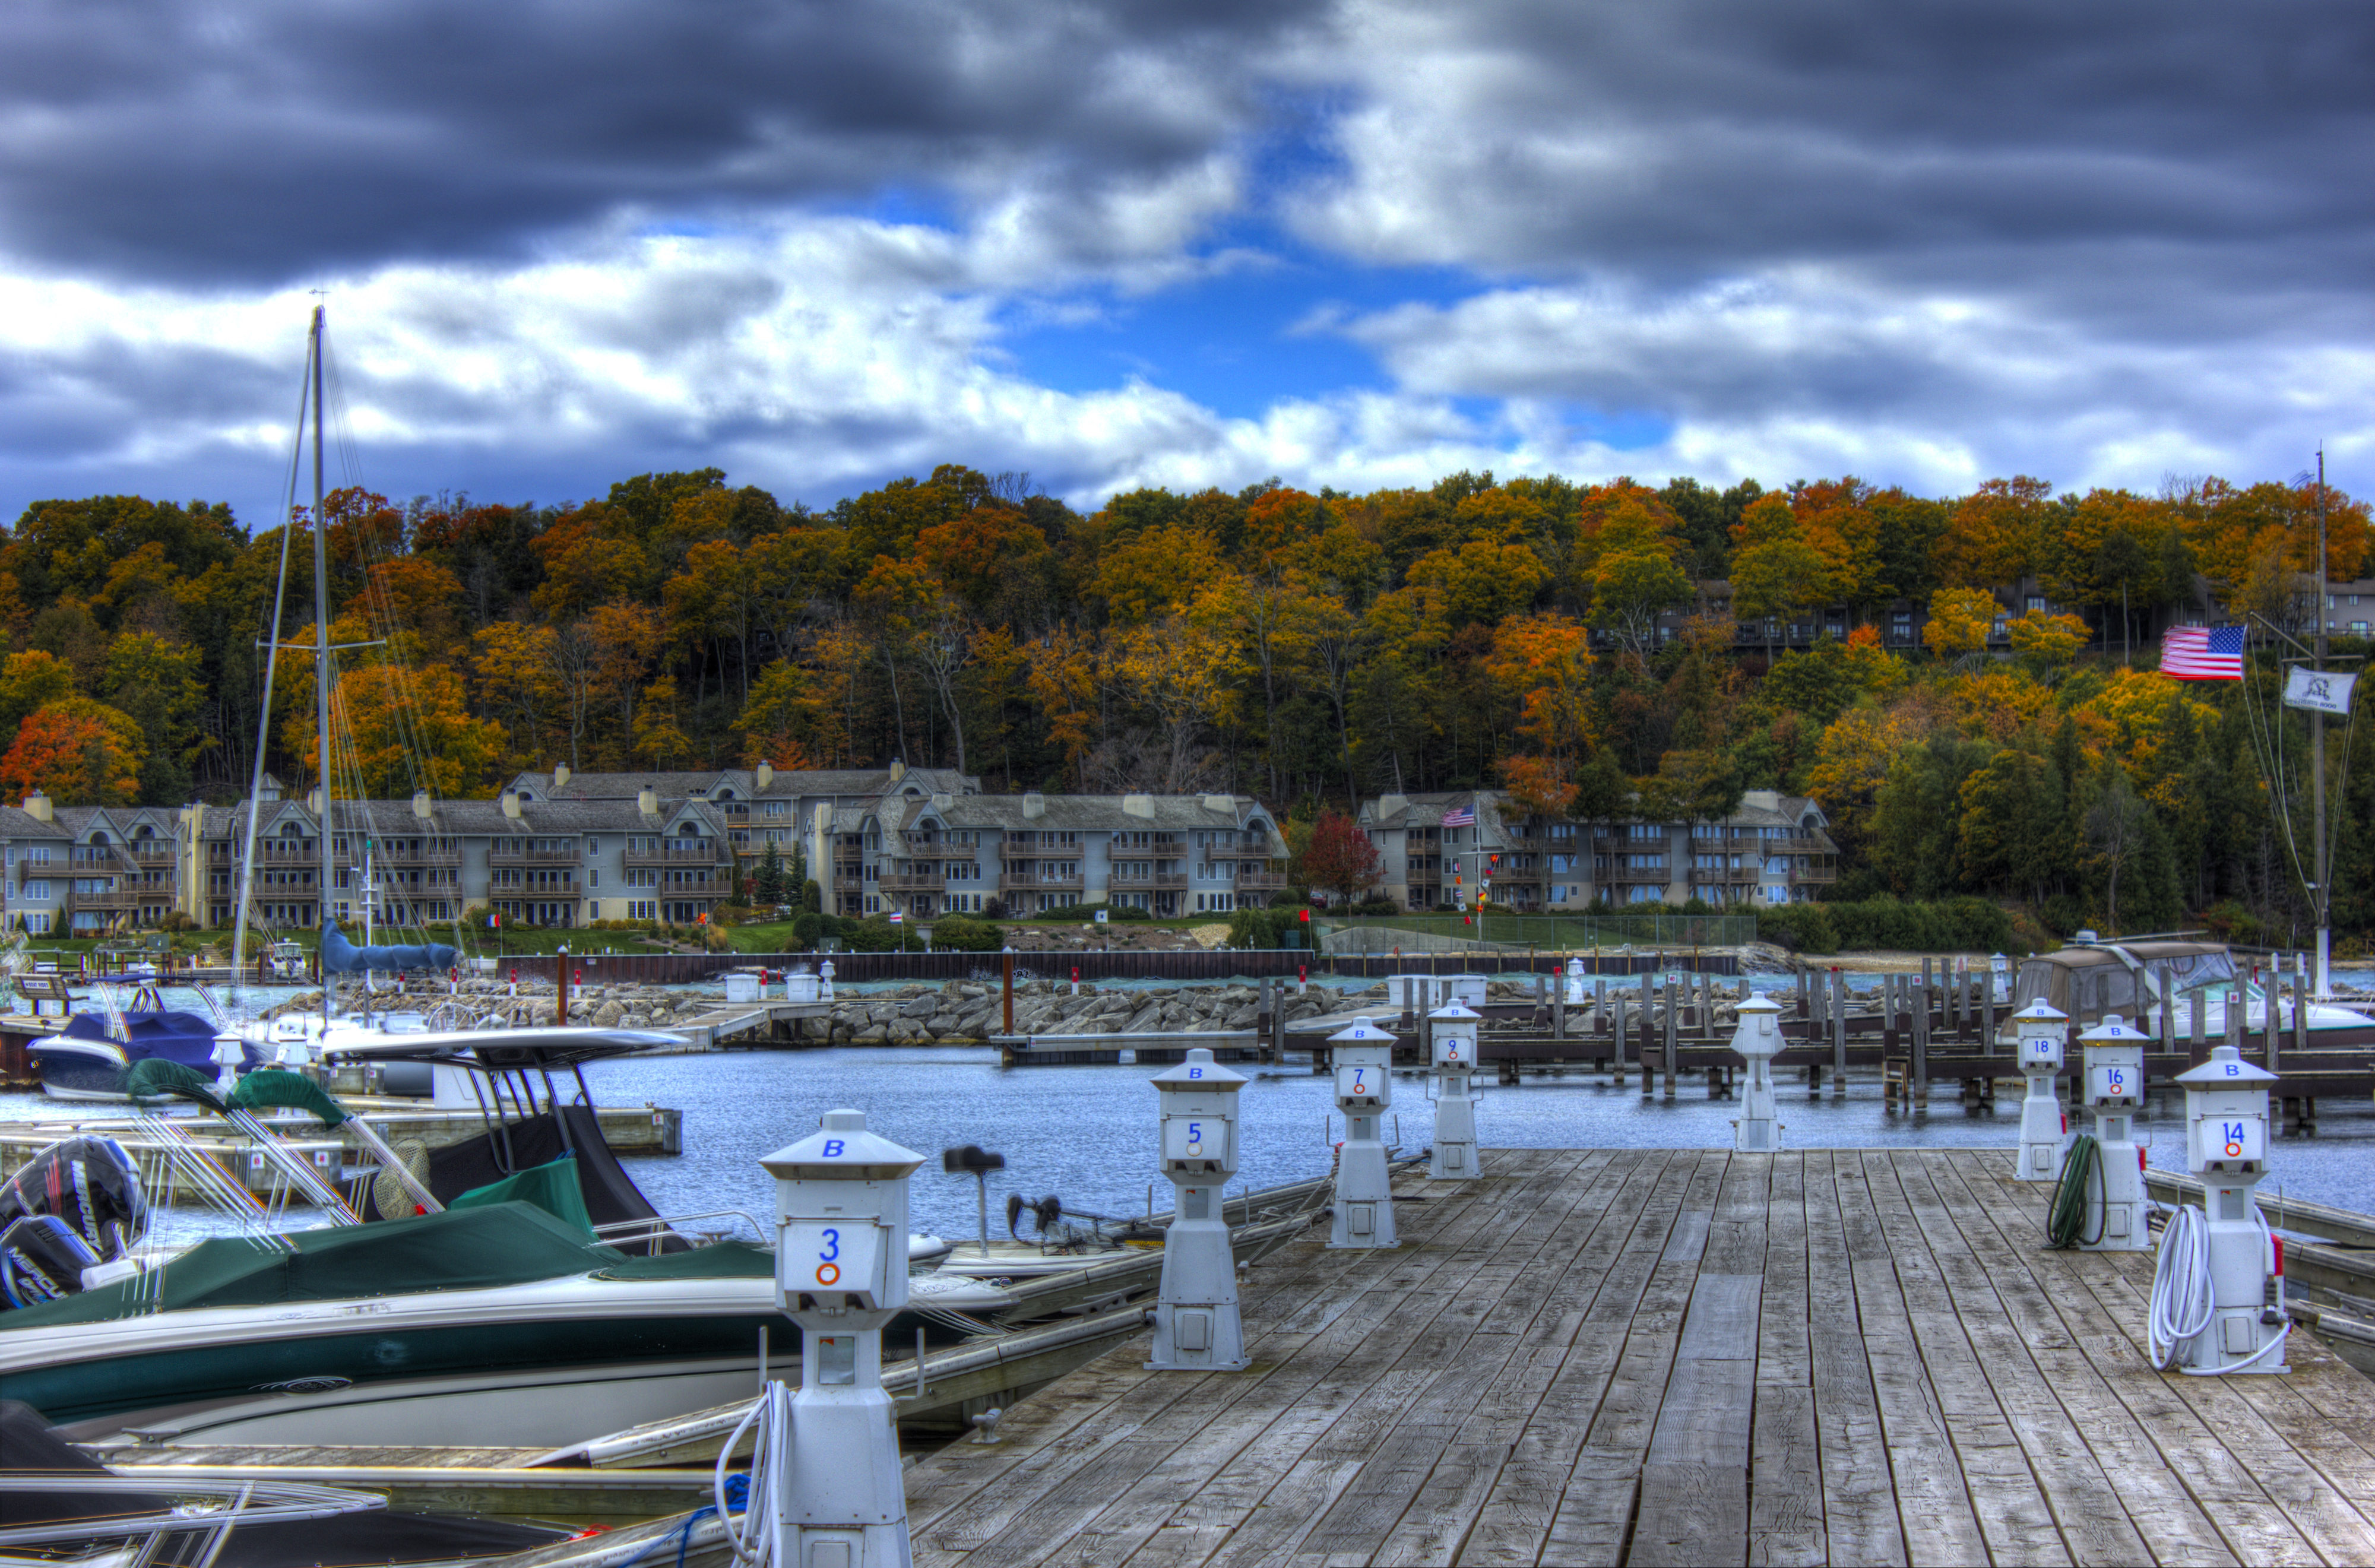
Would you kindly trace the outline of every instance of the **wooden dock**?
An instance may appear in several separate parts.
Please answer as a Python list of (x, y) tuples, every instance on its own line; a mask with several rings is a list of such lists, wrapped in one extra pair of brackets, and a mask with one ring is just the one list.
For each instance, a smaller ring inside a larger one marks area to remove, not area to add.
[(2297, 1329), (2286, 1376), (2199, 1379), (2153, 1372), (2143, 1347), (2152, 1256), (2041, 1251), (2046, 1188), (2011, 1181), (2008, 1151), (1514, 1151), (1490, 1152), (1485, 1181), (1410, 1185), (1395, 1252), (1336, 1252), (1299, 1240), (1251, 1271), (1244, 1310), (1255, 1366), (1238, 1374), (1147, 1373), (1137, 1337), (1007, 1412), (997, 1445), (953, 1444), (912, 1469), (906, 1489), (918, 1564), (1526, 1563), (2362, 1563), (2375, 1561), (2375, 1385)]

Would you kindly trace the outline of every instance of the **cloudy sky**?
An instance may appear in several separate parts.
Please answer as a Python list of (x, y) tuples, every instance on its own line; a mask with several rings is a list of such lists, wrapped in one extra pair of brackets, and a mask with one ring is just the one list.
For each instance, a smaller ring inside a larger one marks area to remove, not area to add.
[(1944, 493), (2000, 473), (2152, 489), (2169, 474), (2288, 478), (2323, 440), (2338, 483), (2375, 491), (2375, 11), (2363, 5), (2112, 0), (1873, 6), (1830, 0), (1196, 0), (754, 3), (739, 0), (15, 0), (0, 12), (0, 519), (39, 497), (114, 491), (229, 500), (253, 522), (277, 501), (313, 292), (326, 295), (356, 471), (378, 490), (557, 501), (645, 469), (712, 465), (811, 505), (944, 460), (1017, 470), (1081, 504), (1136, 484), (1421, 484), (1451, 468), (1779, 481), (1847, 472)]

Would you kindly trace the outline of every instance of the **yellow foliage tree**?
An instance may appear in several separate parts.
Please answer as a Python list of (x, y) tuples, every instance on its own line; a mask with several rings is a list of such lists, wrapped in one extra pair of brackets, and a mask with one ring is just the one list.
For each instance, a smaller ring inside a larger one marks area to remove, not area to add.
[(1938, 591), (1932, 599), (1922, 639), (1933, 653), (1943, 657), (1959, 657), (1984, 650), (1999, 607), (1992, 595), (1980, 590), (1950, 588)]
[(2078, 617), (2033, 609), (2008, 623), (2007, 633), (2015, 652), (2041, 669), (2057, 670), (2067, 666), (2089, 640), (2089, 630)]

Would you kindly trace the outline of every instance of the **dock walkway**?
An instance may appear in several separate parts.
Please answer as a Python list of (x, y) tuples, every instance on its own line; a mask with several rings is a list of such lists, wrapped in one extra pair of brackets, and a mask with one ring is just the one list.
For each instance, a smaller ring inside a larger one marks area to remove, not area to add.
[(2010, 1181), (2009, 1153), (1956, 1150), (1490, 1152), (1485, 1181), (1410, 1185), (1395, 1252), (1332, 1252), (1299, 1240), (1251, 1272), (1244, 1309), (1254, 1369), (1239, 1374), (1147, 1373), (1139, 1336), (1010, 1409), (994, 1446), (957, 1443), (914, 1468), (907, 1487), (916, 1562), (928, 1565), (1324, 1563), (2363, 1563), (2375, 1561), (2375, 1385), (2297, 1329), (2285, 1377), (2192, 1378), (2153, 1372), (2143, 1346), (2152, 1257), (2041, 1251), (2046, 1188)]

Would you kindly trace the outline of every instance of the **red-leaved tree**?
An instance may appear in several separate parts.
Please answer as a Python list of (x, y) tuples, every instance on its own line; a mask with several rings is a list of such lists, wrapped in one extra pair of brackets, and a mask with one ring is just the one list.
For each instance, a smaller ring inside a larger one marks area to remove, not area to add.
[(1375, 845), (1350, 818), (1328, 808), (1318, 816), (1302, 860), (1305, 878), (1310, 886), (1336, 894), (1349, 902), (1369, 894), (1382, 880), (1381, 858)]

